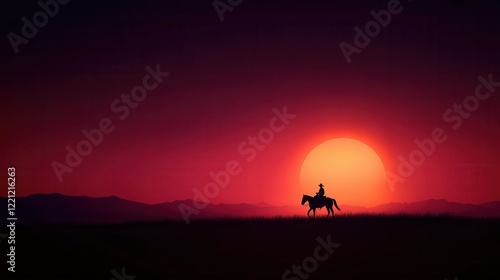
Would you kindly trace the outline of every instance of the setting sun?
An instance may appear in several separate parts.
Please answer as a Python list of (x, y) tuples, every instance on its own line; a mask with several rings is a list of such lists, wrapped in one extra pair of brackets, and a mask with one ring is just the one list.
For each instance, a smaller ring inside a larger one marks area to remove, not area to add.
[(300, 181), (301, 189), (304, 194), (314, 195), (318, 190), (318, 184), (322, 183), (325, 187), (326, 196), (333, 197), (343, 204), (362, 206), (374, 206), (380, 199), (385, 190), (385, 169), (382, 161), (376, 152), (363, 142), (354, 139), (346, 138), (336, 138), (324, 142), (316, 146), (307, 156), (302, 165), (300, 177)]

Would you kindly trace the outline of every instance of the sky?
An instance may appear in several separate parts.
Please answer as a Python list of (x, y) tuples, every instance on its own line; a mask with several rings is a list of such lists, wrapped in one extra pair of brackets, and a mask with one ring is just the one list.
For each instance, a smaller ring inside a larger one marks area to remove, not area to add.
[[(214, 180), (210, 173), (233, 172), (224, 188), (220, 187), (210, 200), (214, 203), (267, 203), (277, 205), (299, 204), (304, 187), (300, 185), (301, 166), (310, 151), (319, 144), (334, 138), (353, 138), (366, 144), (378, 154), (388, 172), (400, 176), (401, 157), (406, 158), (417, 148), (414, 140), (432, 138), (434, 129), (441, 129), (446, 139), (403, 181), (382, 187), (371, 203), (409, 202), (435, 198), (467, 203), (481, 203), (500, 199), (500, 113), (500, 87), (488, 89), (477, 77), (500, 82), (499, 4), (491, 0), (464, 4), (447, 1), (401, 1), (388, 24), (347, 60), (339, 45), (343, 42), (355, 46), (356, 27), (362, 28), (375, 18), (369, 11), (387, 9), (389, 1), (244, 1), (223, 14), (222, 22), (211, 1), (73, 1), (59, 5), (59, 11), (26, 42), (13, 48), (8, 34), (22, 35), (23, 16), (30, 20), (41, 8), (36, 1), (7, 1), (2, 4), (2, 32), (0, 72), (2, 148), (1, 169), (16, 166), (17, 196), (39, 193), (57, 193), (98, 197), (115, 195), (126, 199), (148, 203), (190, 199)], [(79, 142), (87, 139), (82, 130), (93, 131), (104, 127), (105, 131), (88, 153), (70, 167), (67, 162), (68, 147), (76, 151)], [(141, 101), (127, 103), (121, 96), (133, 92), (140, 95)], [(351, 203), (335, 195), (335, 186), (326, 186), (326, 193), (341, 203)], [(461, 113), (455, 110), (466, 99), (474, 110)], [(250, 137), (260, 136), (266, 140), (252, 147)], [(484, 100), (473, 97), (479, 84), (484, 86), (479, 91)], [(143, 94), (136, 88), (146, 85), (152, 89)], [(65, 172), (55, 172), (54, 165)]]

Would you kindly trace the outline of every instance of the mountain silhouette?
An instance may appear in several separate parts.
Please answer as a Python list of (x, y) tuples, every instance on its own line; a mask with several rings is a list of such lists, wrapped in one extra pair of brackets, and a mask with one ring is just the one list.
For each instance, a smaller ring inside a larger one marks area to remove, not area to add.
[[(35, 194), (29, 196), (16, 198), (16, 215), (20, 224), (93, 224), (174, 220), (183, 220), (178, 207), (182, 202), (192, 206), (193, 200), (179, 200), (151, 205), (127, 200), (114, 196), (97, 198), (84, 196), (68, 196), (60, 194)], [(423, 201), (410, 203), (389, 203), (370, 208), (342, 205), (343, 213), (363, 213), (374, 214), (378, 213), (393, 214), (405, 213), (410, 214), (447, 214), (470, 217), (500, 217), (500, 202), (496, 201), (482, 204), (468, 204), (431, 199)], [(303, 206), (273, 206), (265, 203), (251, 204), (242, 203), (240, 204), (210, 204), (193, 218), (249, 217), (301, 216), (305, 217), (307, 208)], [(7, 208), (7, 198), (0, 198), (1, 206)], [(0, 213), (0, 219), (5, 219), (7, 214), (5, 210)], [(320, 211), (318, 215), (325, 215), (327, 211)]]

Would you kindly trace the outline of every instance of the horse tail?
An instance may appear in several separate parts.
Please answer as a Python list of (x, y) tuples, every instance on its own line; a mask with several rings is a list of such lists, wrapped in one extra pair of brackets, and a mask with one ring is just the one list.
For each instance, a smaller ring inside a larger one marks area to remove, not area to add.
[(336, 200), (332, 198), (332, 200), (336, 208), (340, 211), (342, 210), (338, 207)]

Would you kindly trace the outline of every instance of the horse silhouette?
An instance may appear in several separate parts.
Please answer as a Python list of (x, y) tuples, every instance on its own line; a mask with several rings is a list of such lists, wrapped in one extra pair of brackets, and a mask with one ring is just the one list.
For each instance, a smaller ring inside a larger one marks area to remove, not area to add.
[(310, 216), (310, 212), (312, 209), (313, 213), (313, 217), (315, 218), (316, 207), (317, 208), (321, 208), (325, 206), (328, 212), (327, 217), (332, 213), (332, 218), (334, 214), (334, 211), (332, 207), (334, 205), (340, 212), (341, 210), (338, 206), (335, 199), (327, 197), (314, 197), (307, 195), (303, 195), (302, 202), (300, 203), (304, 206), (305, 202), (308, 202), (310, 208), (307, 213), (308, 217), (311, 218)]

